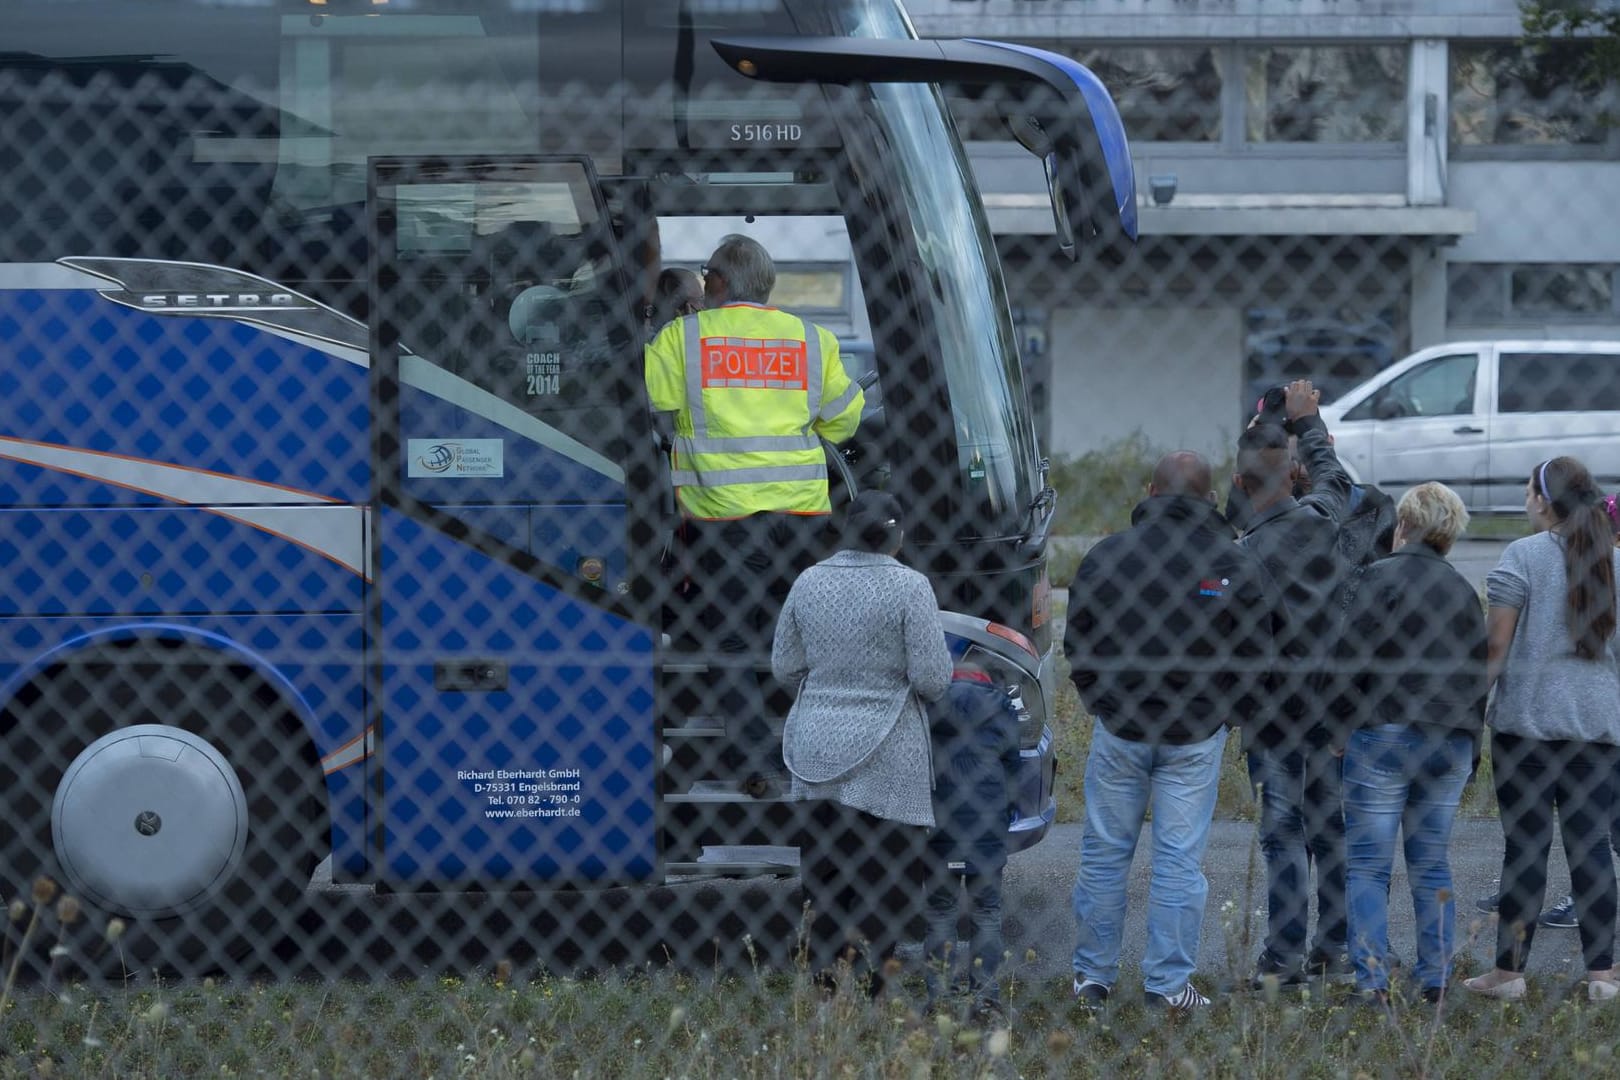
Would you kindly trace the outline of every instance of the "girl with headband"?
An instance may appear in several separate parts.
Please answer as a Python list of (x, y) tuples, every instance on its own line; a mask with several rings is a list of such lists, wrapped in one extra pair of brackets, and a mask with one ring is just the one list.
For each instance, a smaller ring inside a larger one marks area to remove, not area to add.
[(1610, 806), (1620, 754), (1620, 645), (1615, 637), (1620, 556), (1608, 511), (1588, 469), (1573, 457), (1559, 457), (1536, 466), (1526, 484), (1526, 510), (1536, 533), (1509, 545), (1487, 579), (1488, 678), (1496, 689), (1487, 719), (1492, 730), (1491, 751), (1504, 843), (1495, 969), (1463, 983), (1466, 989), (1503, 1000), (1525, 995), (1524, 972), (1545, 890), (1547, 861), (1556, 814), (1571, 874), (1572, 894), (1587, 974), (1587, 995), (1594, 1001), (1620, 998), (1620, 979), (1613, 967), (1617, 886), (1609, 851)]

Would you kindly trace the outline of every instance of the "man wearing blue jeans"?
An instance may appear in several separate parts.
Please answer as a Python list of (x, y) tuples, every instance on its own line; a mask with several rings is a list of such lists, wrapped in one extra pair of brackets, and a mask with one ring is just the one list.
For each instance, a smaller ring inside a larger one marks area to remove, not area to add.
[[(1267, 870), (1268, 926), (1265, 948), (1256, 962), (1255, 979), (1294, 983), (1310, 974), (1349, 975), (1345, 840), (1340, 759), (1334, 755), (1323, 682), (1341, 621), (1343, 590), (1352, 569), (1339, 537), (1351, 487), (1317, 411), (1318, 394), (1307, 380), (1297, 380), (1286, 388), (1283, 414), (1264, 415), (1239, 438), (1236, 481), (1253, 508), (1238, 545), (1259, 557), (1281, 596), (1285, 623), (1278, 635), (1278, 667), (1265, 712), (1243, 731), (1251, 778), (1261, 805), (1260, 844)], [(1318, 923), (1315, 944), (1307, 955), (1311, 863), (1315, 862)], [(1308, 477), (1308, 492), (1294, 495), (1302, 470)]]
[(1152, 810), (1152, 865), (1143, 980), (1146, 1004), (1186, 1013), (1210, 1002), (1192, 984), (1208, 887), (1202, 871), (1228, 725), (1256, 712), (1273, 661), (1272, 636), (1281, 616), (1259, 559), (1235, 545), (1233, 532), (1216, 508), (1209, 464), (1199, 455), (1186, 451), (1166, 455), (1155, 468), (1148, 498), (1134, 509), (1131, 529), (1104, 539), (1086, 555), (1071, 586), (1065, 647), (1074, 684), (1095, 720), (1085, 779), (1086, 819), (1073, 901), (1078, 931), (1073, 959), (1075, 996), (1088, 1009), (1106, 1002), (1117, 982), (1128, 872), (1146, 815)]

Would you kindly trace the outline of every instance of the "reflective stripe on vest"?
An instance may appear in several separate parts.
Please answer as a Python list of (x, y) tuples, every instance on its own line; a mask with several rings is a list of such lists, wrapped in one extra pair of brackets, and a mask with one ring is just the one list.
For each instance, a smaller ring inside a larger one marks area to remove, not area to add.
[(843, 413), (853, 400), (856, 394), (861, 393), (861, 387), (858, 382), (852, 379), (845, 392), (835, 399), (823, 405), (818, 415), (819, 420), (831, 421)]
[(672, 470), (673, 481), (676, 486), (697, 486), (712, 487), (736, 484), (769, 483), (796, 481), (817, 481), (826, 479), (825, 465), (785, 465), (697, 471), (685, 470)]
[[(694, 434), (673, 439), (678, 459), (690, 462), (692, 455), (819, 451), (821, 442), (811, 429), (819, 417), (823, 363), (818, 328), (799, 319), (803, 339), (702, 336), (698, 315), (682, 319), (685, 357), (686, 402)], [(799, 435), (712, 436), (709, 432), (703, 396), (705, 386), (714, 389), (752, 388), (802, 390), (806, 396), (806, 419)], [(762, 483), (825, 479), (825, 466), (790, 465), (726, 469), (675, 469), (672, 474), (674, 485), (711, 487), (729, 484)], [(705, 372), (704, 340), (719, 351), (713, 371)], [(838, 411), (847, 405), (858, 388), (853, 382)]]

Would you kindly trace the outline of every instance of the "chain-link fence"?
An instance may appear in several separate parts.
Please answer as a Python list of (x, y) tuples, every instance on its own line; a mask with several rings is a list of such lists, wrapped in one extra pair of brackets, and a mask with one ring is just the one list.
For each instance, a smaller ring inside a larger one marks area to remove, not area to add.
[[(1205, 79), (1156, 96), (1134, 79), (1149, 50), (1076, 50), (1122, 100), (1137, 176), (1090, 78), (1051, 58), (977, 42), (919, 48), (881, 4), (45, 4), (0, 15), (0, 130), (10, 214), (0, 238), (0, 818), (0, 1074), (563, 1074), (1327, 1072), (1384, 1016), (1367, 1068), (1511, 1067), (1485, 1044), (1608, 1056), (1616, 1032), (1600, 1015), (1562, 1020), (1560, 963), (1606, 994), (1615, 909), (1609, 818), (1620, 710), (1605, 494), (1620, 484), (1620, 355), (1614, 301), (1620, 242), (1578, 188), (1610, 182), (1612, 132), (1578, 124), (1578, 158), (1476, 159), (1481, 70), (1505, 101), (1507, 60), (1453, 71), (1472, 91), (1464, 134), (1406, 131), (1406, 43), (1335, 62), (1277, 47), (1250, 67), (1246, 139), (1282, 154), (1212, 153)], [(1567, 875), (1580, 948), (1536, 937), (1529, 1003), (1547, 1023), (1507, 1037), (1457, 986), (1481, 971), (1502, 998)], [(1304, 84), (1359, 74), (1369, 101), (1325, 103)], [(1458, 158), (1437, 198), (1422, 189), (1434, 140)], [(1417, 914), (1389, 877), (1400, 828)], [(1556, 809), (1570, 871), (1542, 872)], [(1297, 168), (1299, 180), (1245, 185), (1241, 170)], [(1488, 680), (1498, 677), (1492, 733), (1480, 742)]]

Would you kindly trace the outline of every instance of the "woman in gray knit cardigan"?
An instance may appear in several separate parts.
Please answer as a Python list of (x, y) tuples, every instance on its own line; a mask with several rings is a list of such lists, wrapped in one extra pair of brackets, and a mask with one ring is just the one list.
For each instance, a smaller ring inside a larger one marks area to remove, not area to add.
[(865, 959), (871, 968), (871, 993), (882, 990), (882, 967), (922, 902), (928, 871), (927, 830), (934, 825), (931, 794), (932, 776), (926, 706), (947, 692), (952, 668), (934, 595), (926, 577), (895, 560), (903, 534), (898, 501), (886, 493), (871, 491), (859, 495), (849, 507), (843, 550), (805, 570), (794, 583), (776, 626), (772, 660), (775, 677), (796, 692), (783, 734), (784, 760), (792, 776), (792, 798), (817, 801), (801, 841), (801, 876), (811, 916), (807, 949), (813, 972), (829, 975), (839, 958)]

